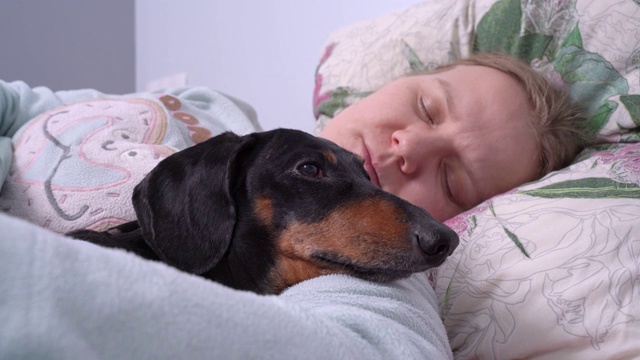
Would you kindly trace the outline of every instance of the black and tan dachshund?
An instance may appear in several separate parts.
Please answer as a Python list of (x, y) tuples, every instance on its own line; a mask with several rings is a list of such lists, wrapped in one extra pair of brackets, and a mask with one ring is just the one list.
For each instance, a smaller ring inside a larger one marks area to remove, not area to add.
[(202, 276), (234, 288), (265, 294), (276, 294), (298, 282), (325, 274), (340, 273), (376, 281), (390, 281), (440, 265), (458, 244), (457, 234), (421, 209), (380, 189), (370, 182), (361, 158), (328, 141), (297, 130), (278, 129), (244, 136), (226, 133), (176, 153), (163, 160), (135, 188), (132, 199), (137, 219), (104, 232), (82, 230), (71, 232), (70, 236), (104, 246), (122, 248), (149, 259), (159, 260), (184, 271)]

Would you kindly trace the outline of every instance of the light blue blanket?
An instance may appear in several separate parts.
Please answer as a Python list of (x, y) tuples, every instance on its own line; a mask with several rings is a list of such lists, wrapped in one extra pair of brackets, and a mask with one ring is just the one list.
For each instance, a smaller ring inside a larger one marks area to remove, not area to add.
[(230, 289), (204, 279), (180, 272), (163, 264), (146, 260), (117, 249), (107, 249), (67, 238), (18, 219), (0, 214), (0, 347), (0, 359), (332, 359), (450, 359), (451, 355), (445, 333), (436, 309), (435, 295), (423, 274), (391, 283), (373, 283), (346, 276), (336, 275), (313, 279), (294, 286), (279, 296), (262, 296)]

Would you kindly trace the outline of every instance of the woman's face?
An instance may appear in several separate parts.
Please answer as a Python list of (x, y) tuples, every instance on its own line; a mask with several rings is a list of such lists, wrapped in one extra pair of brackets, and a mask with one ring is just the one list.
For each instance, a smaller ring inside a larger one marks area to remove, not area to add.
[(406, 77), (392, 82), (366, 98), (342, 111), (329, 123), (320, 135), (365, 158), (365, 167), (373, 182), (381, 188), (426, 209), (430, 214), (441, 221), (452, 217), (493, 196), (536, 178), (538, 166), (537, 149), (531, 124), (532, 112), (524, 90), (516, 80), (501, 71), (481, 66), (459, 66), (442, 72)]

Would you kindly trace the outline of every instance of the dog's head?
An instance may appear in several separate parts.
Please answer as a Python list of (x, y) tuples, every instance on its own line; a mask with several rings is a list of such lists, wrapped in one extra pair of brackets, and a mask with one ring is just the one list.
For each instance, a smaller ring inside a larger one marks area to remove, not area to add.
[(344, 273), (371, 280), (388, 281), (440, 265), (458, 244), (458, 237), (452, 230), (429, 216), (427, 212), (391, 194), (384, 192), (371, 183), (360, 158), (330, 142), (299, 131), (279, 129), (240, 137), (229, 132), (177, 153), (162, 161), (134, 190), (133, 203), (146, 242), (162, 261), (188, 272), (202, 275), (236, 288), (247, 289), (262, 293), (276, 293), (293, 284), (323, 274)]

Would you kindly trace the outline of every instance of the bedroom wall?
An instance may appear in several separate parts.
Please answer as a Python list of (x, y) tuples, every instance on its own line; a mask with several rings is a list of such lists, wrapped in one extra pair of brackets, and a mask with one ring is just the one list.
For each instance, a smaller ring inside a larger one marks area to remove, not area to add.
[(55, 90), (77, 89), (91, 87), (107, 93), (127, 93), (135, 90), (135, 32), (134, 17), (135, 0), (0, 0), (0, 43), (2, 47), (2, 54), (0, 58), (0, 79), (7, 81), (22, 80), (33, 86), (45, 85)]
[(151, 81), (177, 75), (175, 83), (180, 83), (185, 73), (187, 85), (206, 85), (243, 99), (256, 109), (261, 123), (266, 130), (278, 127), (290, 127), (312, 132), (314, 124), (312, 109), (312, 93), (314, 85), (314, 74), (324, 41), (330, 32), (351, 23), (397, 10), (418, 2), (418, 0), (307, 0), (272, 0), (268, 1), (248, 0), (224, 1), (183, 0), (136, 0), (136, 88), (143, 91)]

